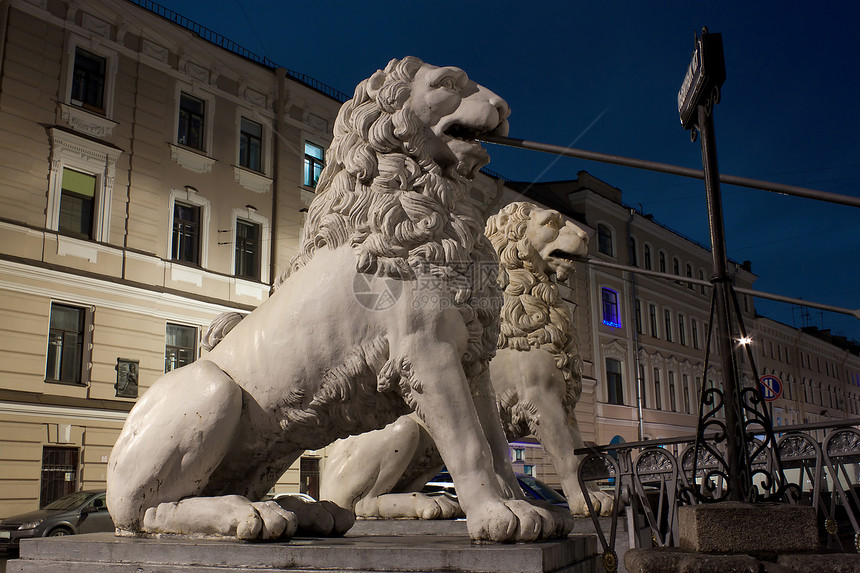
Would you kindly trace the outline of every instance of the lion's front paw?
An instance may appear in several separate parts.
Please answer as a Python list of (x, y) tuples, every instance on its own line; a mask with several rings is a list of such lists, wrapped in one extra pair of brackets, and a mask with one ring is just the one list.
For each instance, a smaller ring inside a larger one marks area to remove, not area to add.
[(167, 533), (227, 537), (233, 537), (249, 541), (266, 541), (291, 538), (296, 531), (297, 519), (295, 515), (272, 502), (252, 502), (241, 496), (232, 495), (212, 498), (190, 498), (176, 502), (167, 502), (148, 509), (144, 516), (143, 531), (150, 533)]
[[(613, 513), (614, 501), (613, 497), (599, 490), (589, 490), (588, 494), (595, 512), (599, 515), (604, 516), (609, 516)], [(590, 515), (589, 509), (583, 494), (581, 492), (568, 498), (570, 510), (573, 514), (586, 516)]]
[(296, 515), (298, 520), (298, 529), (302, 534), (320, 536), (341, 536), (354, 525), (355, 517), (351, 511), (345, 509), (330, 501), (309, 502), (294, 496), (284, 496), (277, 499), (275, 503), (286, 510)]
[(467, 516), (467, 523), (470, 535), (473, 540), (487, 540), (501, 542), (527, 542), (566, 536), (573, 529), (573, 519), (568, 511), (550, 506), (541, 507), (522, 500), (502, 500), (496, 503), (486, 504), (477, 511), (471, 510)]

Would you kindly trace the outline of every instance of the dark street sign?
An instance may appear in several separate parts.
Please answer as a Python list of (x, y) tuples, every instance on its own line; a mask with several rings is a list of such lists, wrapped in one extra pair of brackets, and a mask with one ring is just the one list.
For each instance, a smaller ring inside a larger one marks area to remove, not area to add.
[(686, 129), (691, 128), (696, 120), (696, 107), (703, 102), (711, 93), (714, 87), (721, 87), (726, 78), (726, 74), (721, 34), (717, 33), (708, 33), (707, 29), (703, 29), (702, 37), (696, 37), (695, 48), (678, 96), (678, 108), (681, 124)]

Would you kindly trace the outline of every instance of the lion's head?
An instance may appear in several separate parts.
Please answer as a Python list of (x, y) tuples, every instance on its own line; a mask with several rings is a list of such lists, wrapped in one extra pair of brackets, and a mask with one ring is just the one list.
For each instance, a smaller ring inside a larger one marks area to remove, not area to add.
[(568, 308), (561, 298), (556, 280), (565, 280), (573, 268), (573, 258), (587, 254), (588, 232), (573, 223), (565, 221), (557, 211), (540, 208), (528, 202), (516, 202), (506, 206), (488, 220), (485, 233), (492, 243), (500, 259), (499, 283), (503, 290), (504, 298), (498, 347), (526, 351), (533, 347), (544, 349), (555, 356), (556, 363), (570, 385), (569, 392), (575, 400), (581, 389), (580, 358)]
[(292, 272), (305, 265), (321, 246), (352, 245), (358, 256), (358, 271), (410, 277), (416, 265), (469, 261), (475, 242), (482, 232), (483, 222), (474, 204), (466, 196), (466, 184), (488, 160), (488, 155), (474, 137), (487, 133), (506, 134), (509, 108), (501, 98), (470, 80), (460, 68), (431, 66), (412, 56), (393, 61), (357, 86), (353, 99), (343, 104), (335, 124), (333, 141), (326, 154), (326, 164), (318, 183), (316, 196), (309, 209), (302, 248), (290, 265)]
[[(309, 208), (300, 250), (279, 282), (311, 261), (317, 249), (349, 245), (355, 251), (357, 272), (412, 279), (418, 269), (448, 281), (467, 324), (494, 324), (493, 309), (473, 310), (468, 303), (472, 297), (488, 296), (482, 285), (473, 285), (474, 267), (492, 251), (483, 234), (484, 219), (476, 202), (467, 194), (467, 183), (488, 160), (487, 152), (474, 139), (485, 133), (506, 134), (509, 109), (504, 100), (469, 79), (460, 68), (431, 66), (414, 57), (394, 60), (358, 85), (353, 98), (342, 106), (335, 124), (333, 141), (326, 154), (326, 164), (318, 182), (316, 195)], [(478, 334), (480, 327), (469, 327)]]

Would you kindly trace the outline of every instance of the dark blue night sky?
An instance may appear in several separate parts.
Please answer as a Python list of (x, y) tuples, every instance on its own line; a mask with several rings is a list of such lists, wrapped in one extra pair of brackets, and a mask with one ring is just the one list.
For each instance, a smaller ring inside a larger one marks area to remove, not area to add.
[[(736, 1), (724, 2), (658, 1), (644, 2), (477, 2), (468, 0), (421, 2), (342, 1), (288, 2), (269, 0), (162, 0), (163, 5), (292, 70), (304, 73), (345, 93), (392, 58), (411, 54), (438, 65), (455, 65), (506, 99), (512, 107), (510, 136), (701, 169), (700, 151), (679, 124), (675, 99), (692, 52), (694, 35), (704, 26), (723, 35), (727, 77), (714, 119), (721, 173), (764, 179), (860, 197), (860, 69), (857, 25), (860, 20), (860, 4), (849, 2)], [(759, 290), (856, 309), (860, 306), (860, 209), (729, 186), (723, 186), (728, 255), (735, 261), (751, 260)], [(512, 180), (564, 180), (583, 169), (623, 190), (623, 202), (653, 214), (658, 221), (702, 243), (709, 243), (702, 181), (488, 145), (493, 160), (488, 167)], [(860, 321), (849, 316), (811, 311), (808, 323), (860, 340)], [(757, 299), (759, 313), (789, 325), (803, 326), (798, 308)]]

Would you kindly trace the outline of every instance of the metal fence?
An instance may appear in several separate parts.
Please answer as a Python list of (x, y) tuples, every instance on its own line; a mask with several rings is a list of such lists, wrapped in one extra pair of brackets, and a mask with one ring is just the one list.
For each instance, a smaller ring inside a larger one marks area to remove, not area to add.
[[(702, 503), (693, 493), (694, 489), (719, 501), (726, 487), (725, 469), (719, 457), (710, 454), (709, 449), (695, 448), (695, 435), (674, 439), (652, 440), (580, 449), (576, 453), (585, 455), (578, 472), (582, 488), (600, 488), (614, 496), (615, 506), (608, 531), (604, 531), (597, 517), (591, 512), (597, 534), (604, 551), (604, 565), (607, 571), (614, 571), (617, 564), (615, 549), (617, 525), (622, 509), (626, 517), (631, 547), (672, 547), (678, 544), (678, 506)], [(860, 419), (778, 427), (773, 429), (778, 437), (775, 452), (754, 435), (749, 438), (754, 488), (765, 495), (774, 493), (778, 486), (769, 476), (778, 456), (786, 479), (793, 484), (785, 496), (785, 502), (809, 505), (816, 509), (823, 546), (830, 550), (860, 552), (860, 501), (858, 497), (860, 466)], [(726, 447), (722, 436), (713, 434), (707, 437), (708, 445), (720, 452)]]

